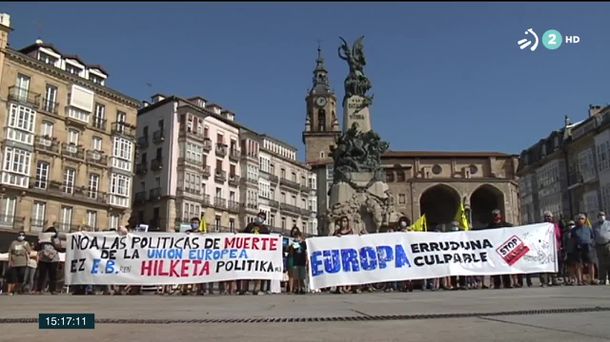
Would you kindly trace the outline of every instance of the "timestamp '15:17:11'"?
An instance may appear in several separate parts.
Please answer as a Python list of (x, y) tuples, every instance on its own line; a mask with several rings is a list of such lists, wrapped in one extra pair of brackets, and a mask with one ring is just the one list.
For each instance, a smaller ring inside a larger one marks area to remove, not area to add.
[(39, 329), (95, 329), (95, 317), (93, 313), (48, 313), (42, 314), (39, 314)]

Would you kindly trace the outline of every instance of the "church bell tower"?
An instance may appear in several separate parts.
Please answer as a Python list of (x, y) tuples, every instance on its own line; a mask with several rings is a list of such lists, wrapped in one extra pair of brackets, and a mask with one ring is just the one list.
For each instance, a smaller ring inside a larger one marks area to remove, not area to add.
[(305, 129), (302, 136), (305, 147), (306, 162), (309, 164), (314, 163), (332, 163), (332, 158), (330, 148), (335, 145), (337, 140), (341, 133), (338, 120), (336, 116), (336, 97), (330, 86), (328, 76), (328, 72), (325, 67), (320, 48), (318, 48), (318, 56), (316, 60), (316, 66), (313, 72), (313, 85), (306, 97), (306, 104), (307, 112), (305, 125)]

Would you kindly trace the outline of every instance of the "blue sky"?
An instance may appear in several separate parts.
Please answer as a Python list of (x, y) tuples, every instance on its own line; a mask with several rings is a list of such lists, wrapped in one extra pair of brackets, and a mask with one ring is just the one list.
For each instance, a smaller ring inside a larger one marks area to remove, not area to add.
[[(13, 29), (10, 39), (11, 47), (21, 48), (41, 38), (67, 54), (79, 54), (87, 63), (103, 65), (111, 75), (107, 85), (137, 99), (147, 100), (156, 92), (187, 97), (199, 95), (236, 113), (238, 121), (260, 132), (270, 134), (295, 146), (303, 153), (301, 138), (305, 116), (305, 95), (310, 86), (316, 55), (317, 41), (320, 40), (332, 84), (339, 98), (343, 97), (343, 80), (347, 73), (347, 65), (336, 56), (340, 35), (351, 41), (365, 34), (366, 73), (373, 83), (374, 104), (371, 109), (374, 129), (389, 143), (392, 150), (493, 151), (517, 154), (563, 124), (564, 114), (576, 121), (586, 118), (589, 104), (610, 104), (610, 89), (607, 85), (610, 74), (610, 4), (604, 3), (294, 3), (4, 3), (0, 11), (10, 13)], [(541, 44), (535, 52), (519, 50), (516, 43), (530, 26), (540, 35), (550, 28), (582, 37), (579, 45), (565, 45), (554, 51), (546, 50)]]

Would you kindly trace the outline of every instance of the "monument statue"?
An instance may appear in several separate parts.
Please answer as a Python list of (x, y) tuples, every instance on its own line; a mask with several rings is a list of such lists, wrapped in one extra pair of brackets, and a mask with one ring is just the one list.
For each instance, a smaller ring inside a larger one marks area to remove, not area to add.
[[(343, 133), (339, 138), (335, 147), (331, 149), (334, 166), (333, 184), (330, 190), (330, 207), (326, 214), (327, 224), (332, 225), (339, 217), (348, 216), (351, 226), (356, 227), (359, 232), (378, 232), (402, 215), (395, 210), (392, 196), (385, 181), (385, 175), (381, 166), (381, 156), (389, 148), (389, 144), (381, 139), (379, 135), (372, 130), (369, 109), (373, 99), (366, 94), (371, 89), (371, 83), (364, 73), (363, 68), (366, 62), (362, 35), (353, 45), (351, 49), (346, 41), (340, 37), (343, 43), (338, 49), (339, 57), (347, 62), (349, 69), (348, 75), (345, 80), (344, 115), (344, 122)], [(329, 227), (328, 232), (334, 232), (333, 227)]]

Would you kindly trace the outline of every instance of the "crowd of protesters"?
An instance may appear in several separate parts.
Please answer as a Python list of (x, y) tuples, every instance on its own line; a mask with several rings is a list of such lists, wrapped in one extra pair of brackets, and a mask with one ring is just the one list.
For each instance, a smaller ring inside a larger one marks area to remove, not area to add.
[[(544, 221), (554, 224), (555, 247), (558, 257), (559, 272), (538, 274), (539, 286), (580, 285), (605, 285), (610, 275), (610, 222), (603, 211), (599, 213), (596, 221), (590, 226), (586, 214), (577, 214), (574, 221), (555, 220), (551, 211), (544, 211)], [(32, 245), (25, 240), (25, 232), (20, 232), (16, 240), (12, 242), (9, 249), (8, 268), (5, 273), (6, 293), (10, 295), (17, 293), (57, 293), (58, 273), (61, 269), (59, 254), (63, 247), (54, 227), (45, 230), (47, 237)], [(514, 274), (487, 277), (479, 276), (454, 276), (415, 281), (399, 281), (353, 286), (340, 286), (320, 291), (342, 294), (381, 291), (391, 292), (396, 291), (411, 292), (415, 289), (428, 290), (449, 290), (517, 288), (533, 286), (533, 274)], [(283, 244), (285, 280), (284, 293), (303, 294), (309, 291), (306, 285), (308, 264), (305, 237), (295, 225)], [(227, 295), (270, 294), (272, 285), (270, 280), (242, 280), (214, 283), (192, 284), (156, 287), (159, 294), (172, 295), (191, 295), (222, 294)], [(71, 287), (72, 294), (141, 294), (143, 286), (90, 286), (82, 285)], [(266, 214), (262, 212), (240, 232), (251, 234), (271, 234), (266, 223)], [(358, 234), (366, 234), (366, 231), (354, 231), (347, 217), (340, 217), (335, 224), (336, 229), (332, 235), (337, 237)], [(514, 226), (505, 220), (500, 210), (492, 210), (492, 221), (486, 226), (475, 230), (504, 228)], [(410, 232), (412, 228), (410, 218), (402, 216), (394, 226), (388, 228), (387, 232)], [(193, 218), (187, 235), (199, 232), (200, 222), (198, 218)], [(453, 232), (462, 230), (454, 220), (446, 231)], [(116, 234), (126, 235), (129, 230), (121, 226)], [(441, 232), (440, 226), (433, 231)]]

